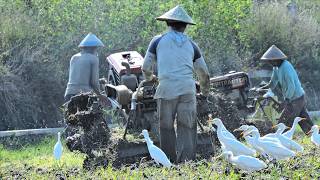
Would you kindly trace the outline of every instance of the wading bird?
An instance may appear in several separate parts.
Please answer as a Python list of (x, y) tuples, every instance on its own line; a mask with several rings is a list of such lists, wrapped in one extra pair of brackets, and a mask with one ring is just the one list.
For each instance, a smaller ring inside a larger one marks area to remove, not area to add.
[(159, 163), (166, 167), (171, 167), (172, 165), (165, 153), (159, 148), (153, 144), (153, 142), (150, 138), (147, 130), (143, 130), (142, 133), (147, 144), (147, 147), (150, 155), (153, 160), (159, 165)]
[(229, 162), (242, 170), (249, 172), (258, 171), (267, 167), (267, 165), (262, 161), (256, 158), (249, 156), (245, 155), (233, 156), (232, 152), (230, 151), (226, 151), (228, 152), (223, 152), (222, 155), (226, 156), (226, 157)]
[(252, 131), (245, 131), (243, 135), (243, 136), (252, 135), (255, 145), (262, 149), (265, 154), (266, 154), (273, 159), (280, 160), (287, 159), (291, 157), (295, 156), (295, 153), (282, 145), (279, 143), (274, 142), (270, 141), (265, 141), (261, 140), (259, 132), (255, 130), (250, 130)]
[[(221, 120), (222, 119), (216, 118), (220, 120), (221, 124), (220, 124), (223, 134), (227, 137), (233, 139), (237, 139), (233, 134), (228, 131), (222, 122)], [(209, 124), (211, 122), (212, 124), (213, 119), (212, 118), (212, 114), (207, 115), (209, 116)]]
[[(246, 132), (253, 130), (255, 130), (259, 132), (259, 131), (255, 126), (251, 125), (243, 125), (238, 128), (234, 130), (234, 132), (237, 131), (244, 131), (241, 134), (242, 136), (245, 130), (246, 131), (248, 131)], [(266, 141), (271, 141), (279, 143), (281, 142), (276, 138), (274, 137), (269, 137), (264, 136), (260, 137), (261, 139), (261, 140)], [(250, 139), (253, 137), (245, 136), (245, 139)], [(260, 132), (259, 135), (260, 136)]]
[(61, 141), (61, 134), (62, 133), (58, 132), (58, 139), (54, 147), (54, 152), (53, 150), (54, 157), (56, 160), (60, 160), (62, 155), (63, 149), (63, 147)]
[(223, 128), (224, 126), (220, 118), (214, 118), (211, 122), (217, 126), (217, 135), (220, 142), (222, 146), (222, 150), (225, 151), (230, 151), (235, 155), (242, 155), (255, 156), (256, 152), (255, 150), (250, 148), (246, 146), (242, 143), (236, 139), (229, 138), (229, 137), (225, 135), (228, 133), (224, 133)]
[(308, 134), (312, 133), (311, 137), (311, 141), (318, 147), (320, 147), (320, 141), (319, 126), (317, 125), (313, 125), (311, 129), (308, 133)]
[(284, 133), (282, 134), (285, 136), (289, 138), (289, 139), (293, 139), (293, 137), (297, 124), (301, 121), (306, 119), (307, 118), (296, 117), (294, 120), (293, 124), (292, 125), (291, 129)]
[(284, 146), (289, 149), (294, 151), (303, 152), (303, 147), (294, 141), (285, 136), (281, 134), (284, 130), (288, 128), (288, 127), (283, 124), (284, 123), (280, 123), (276, 125), (272, 128), (276, 127), (278, 128), (275, 134), (275, 137), (277, 137), (283, 146)]

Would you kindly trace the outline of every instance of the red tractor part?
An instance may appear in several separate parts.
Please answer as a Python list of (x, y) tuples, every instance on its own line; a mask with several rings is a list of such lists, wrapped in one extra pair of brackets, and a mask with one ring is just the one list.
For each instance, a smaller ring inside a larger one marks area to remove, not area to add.
[(106, 58), (108, 65), (108, 77), (107, 79), (109, 84), (112, 84), (116, 86), (119, 85), (124, 85), (126, 86), (134, 92), (138, 85), (143, 79), (142, 70), (143, 61), (145, 60), (143, 58), (138, 52), (134, 51), (124, 51), (126, 52), (121, 52), (112, 54), (110, 55)]

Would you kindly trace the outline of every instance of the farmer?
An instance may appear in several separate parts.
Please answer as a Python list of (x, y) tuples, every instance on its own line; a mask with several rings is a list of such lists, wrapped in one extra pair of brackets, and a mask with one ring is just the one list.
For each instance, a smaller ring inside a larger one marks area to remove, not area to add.
[(284, 109), (280, 116), (279, 123), (281, 122), (285, 124), (290, 127), (292, 126), (294, 118), (298, 116), (306, 118), (306, 120), (298, 122), (303, 131), (306, 133), (310, 130), (313, 124), (309, 116), (306, 108), (305, 93), (302, 87), (298, 77), (297, 73), (291, 63), (287, 60), (288, 58), (281, 50), (274, 45), (272, 45), (264, 54), (261, 58), (262, 61), (269, 63), (273, 66), (273, 71), (272, 76), (270, 82), (261, 88), (262, 90), (270, 87), (273, 92), (278, 85), (280, 85), (281, 92), (284, 99)]
[(64, 98), (66, 102), (70, 100), (72, 96), (73, 96), (81, 92), (88, 92), (93, 90), (103, 102), (107, 102), (107, 98), (100, 94), (99, 86), (99, 60), (97, 54), (97, 47), (103, 47), (104, 45), (94, 34), (90, 33), (81, 41), (79, 45), (81, 52), (72, 56), (70, 61), (69, 74), (69, 79), (65, 93)]
[[(208, 94), (209, 88), (209, 73), (205, 62), (202, 56), (199, 48), (184, 32), (188, 24), (195, 25), (191, 18), (182, 7), (177, 6), (156, 19), (162, 21), (166, 21), (169, 30), (165, 34), (156, 36), (152, 39), (150, 43), (144, 59), (143, 72), (146, 79), (151, 81), (155, 79), (154, 72), (154, 68), (156, 63), (159, 82), (154, 99), (157, 99), (158, 111), (160, 126), (160, 145), (162, 150), (167, 154), (171, 161), (181, 162), (195, 159), (196, 147), (196, 133), (197, 129), (196, 118), (196, 91), (195, 82), (193, 78), (193, 71), (195, 71), (199, 77), (202, 94), (205, 99)], [(174, 123), (175, 117), (177, 120), (177, 136), (175, 132)]]

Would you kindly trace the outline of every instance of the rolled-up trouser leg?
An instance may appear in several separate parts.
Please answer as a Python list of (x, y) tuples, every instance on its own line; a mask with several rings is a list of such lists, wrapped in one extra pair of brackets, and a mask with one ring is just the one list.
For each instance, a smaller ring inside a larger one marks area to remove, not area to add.
[(304, 132), (305, 133), (306, 133), (310, 131), (312, 126), (314, 125), (307, 111), (306, 106), (306, 102), (304, 96), (303, 98), (303, 105), (302, 109), (300, 113), (300, 117), (306, 118), (306, 120), (300, 121), (299, 124), (301, 128)]
[(294, 100), (286, 106), (283, 112), (280, 117), (280, 122), (284, 123), (287, 126), (291, 127), (293, 123), (295, 117), (299, 117), (298, 116), (306, 118), (306, 120), (298, 122), (303, 131), (306, 133), (311, 129), (311, 127), (313, 124), (308, 114), (306, 109), (306, 105), (305, 101), (304, 96), (303, 96)]
[(178, 99), (168, 100), (162, 99), (158, 99), (157, 103), (158, 105), (158, 110), (160, 125), (160, 146), (161, 148), (166, 154), (171, 161), (171, 162), (175, 162), (176, 160), (176, 136), (174, 128), (174, 122), (176, 114), (177, 100)]
[(177, 161), (179, 162), (183, 162), (187, 160), (194, 160), (196, 156), (196, 140), (197, 136), (196, 111), (196, 99), (195, 95), (180, 95), (179, 98), (177, 108)]
[[(286, 126), (291, 127), (292, 127), (293, 122), (295, 117), (298, 116), (299, 112), (294, 111), (295, 108), (294, 108), (292, 103), (288, 103), (281, 114), (280, 119), (279, 117), (279, 122), (277, 123), (284, 123)], [(287, 131), (286, 129), (285, 131)]]

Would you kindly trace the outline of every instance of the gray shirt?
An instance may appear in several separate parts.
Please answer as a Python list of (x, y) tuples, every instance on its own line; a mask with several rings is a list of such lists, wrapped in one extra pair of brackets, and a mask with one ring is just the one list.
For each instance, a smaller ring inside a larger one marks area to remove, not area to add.
[(185, 35), (182, 33), (171, 30), (169, 30), (165, 35), (154, 37), (150, 44), (144, 60), (144, 63), (142, 68), (146, 79), (151, 79), (154, 69), (155, 64), (157, 65), (159, 84), (154, 98), (174, 99), (178, 96), (188, 94), (196, 94), (195, 81), (193, 78), (193, 72), (196, 72), (200, 80), (200, 84), (203, 95), (208, 95), (209, 89), (209, 73), (205, 62), (201, 54), (198, 46)]
[(72, 57), (70, 61), (69, 74), (69, 79), (66, 90), (65, 95), (65, 96), (71, 94), (77, 94), (81, 92), (87, 92), (92, 90), (97, 91), (99, 90), (99, 60), (97, 56), (89, 53), (85, 53), (81, 52), (81, 53), (76, 54)]

